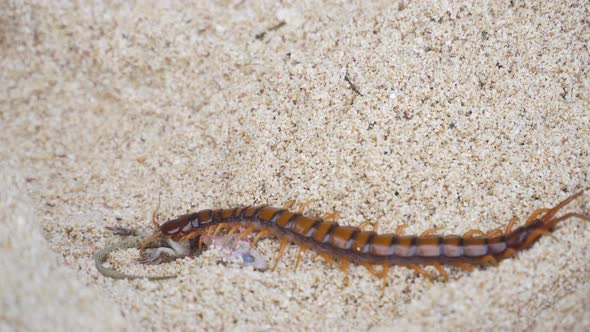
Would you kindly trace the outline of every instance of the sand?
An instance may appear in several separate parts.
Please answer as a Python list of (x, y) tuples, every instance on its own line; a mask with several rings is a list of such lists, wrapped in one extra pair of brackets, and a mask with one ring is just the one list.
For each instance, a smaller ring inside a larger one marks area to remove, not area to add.
[[(407, 233), (417, 233), (439, 225), (443, 234), (504, 227), (514, 215), (524, 219), (537, 208), (548, 207), (590, 185), (590, 97), (589, 5), (576, 2), (532, 5), (514, 1), (471, 3), (398, 2), (291, 3), (227, 1), (197, 4), (129, 4), (125, 2), (85, 5), (8, 2), (0, 10), (0, 265), (0, 330), (267, 330), (405, 330), (409, 329), (516, 330), (590, 330), (590, 224), (574, 218), (530, 249), (496, 267), (479, 268), (472, 273), (449, 268), (451, 280), (430, 282), (404, 267), (391, 268), (383, 295), (380, 282), (361, 267), (352, 267), (348, 287), (343, 273), (308, 251), (296, 273), (293, 268), (298, 248), (290, 247), (276, 272), (260, 272), (220, 263), (220, 251), (212, 250), (198, 257), (155, 266), (136, 264), (137, 250), (116, 251), (107, 264), (127, 273), (156, 274), (178, 273), (178, 279), (156, 282), (144, 280), (114, 281), (97, 274), (91, 256), (106, 245), (122, 240), (104, 228), (115, 225), (152, 232), (149, 216), (161, 199), (161, 220), (198, 209), (262, 203), (280, 205), (291, 198), (301, 202), (317, 199), (306, 211), (310, 216), (338, 212), (341, 224), (357, 225), (366, 220), (379, 221), (381, 232), (392, 232), (399, 224), (408, 224)], [(271, 239), (260, 242), (257, 250), (272, 263), (279, 241)], [(589, 192), (568, 206), (567, 210), (590, 214)]]

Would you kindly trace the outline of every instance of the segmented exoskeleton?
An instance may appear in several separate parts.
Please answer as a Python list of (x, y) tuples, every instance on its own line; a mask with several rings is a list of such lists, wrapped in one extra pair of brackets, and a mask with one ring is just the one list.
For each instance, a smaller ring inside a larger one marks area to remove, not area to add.
[[(253, 232), (258, 232), (250, 244), (255, 245), (261, 237), (273, 235), (282, 240), (274, 267), (276, 267), (288, 244), (295, 243), (301, 247), (295, 265), (295, 270), (299, 264), (302, 252), (310, 248), (347, 273), (349, 262), (364, 265), (372, 274), (384, 279), (390, 266), (397, 265), (409, 267), (431, 280), (432, 276), (421, 267), (425, 265), (433, 265), (446, 280), (448, 276), (442, 265), (452, 265), (471, 271), (474, 264), (494, 264), (503, 259), (513, 256), (518, 252), (532, 246), (540, 237), (553, 231), (555, 226), (561, 221), (574, 217), (590, 221), (590, 216), (577, 213), (569, 213), (559, 217), (554, 216), (561, 209), (583, 193), (579, 192), (566, 199), (551, 209), (540, 209), (533, 212), (524, 225), (513, 230), (517, 217), (511, 220), (504, 231), (497, 229), (485, 234), (479, 230), (471, 230), (462, 236), (454, 235), (442, 236), (431, 234), (439, 228), (427, 230), (420, 235), (403, 235), (401, 226), (395, 234), (379, 234), (374, 231), (366, 231), (364, 227), (342, 226), (330, 219), (334, 219), (334, 214), (324, 218), (309, 217), (302, 214), (302, 209), (298, 212), (290, 211), (286, 208), (262, 206), (239, 207), (230, 209), (204, 210), (194, 213), (183, 215), (167, 221), (159, 227), (159, 231), (144, 241), (144, 246), (157, 239), (166, 239), (171, 245), (170, 251), (180, 257), (183, 250), (174, 248), (185, 248), (189, 240), (196, 239), (203, 235), (214, 236), (220, 232), (226, 232), (228, 237), (241, 230), (236, 240), (243, 239)], [(375, 270), (376, 265), (383, 266), (380, 271)], [(152, 251), (151, 255), (158, 256), (157, 252)]]

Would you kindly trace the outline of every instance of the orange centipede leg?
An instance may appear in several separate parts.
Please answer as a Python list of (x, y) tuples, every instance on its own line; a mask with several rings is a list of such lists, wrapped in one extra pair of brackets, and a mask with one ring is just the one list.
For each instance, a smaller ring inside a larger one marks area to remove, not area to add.
[(425, 277), (431, 282), (433, 282), (433, 277), (425, 270), (419, 266), (415, 264), (409, 264), (408, 267), (414, 270), (420, 274), (421, 275)]
[(368, 263), (361, 263), (368, 271), (370, 274), (374, 276), (379, 278), (380, 277), (380, 273), (376, 271), (375, 267), (372, 265)]
[(367, 221), (364, 221), (357, 226), (362, 232), (367, 226), (372, 225), (372, 224), (369, 220), (365, 220)]
[(312, 200), (309, 200), (300, 204), (298, 210), (299, 213), (304, 213), (305, 208), (306, 208), (312, 203), (316, 202), (318, 200), (314, 199), (310, 199)]
[(409, 227), (408, 226), (407, 224), (401, 224), (396, 227), (395, 234), (402, 236), (405, 232), (405, 228)]
[(197, 247), (197, 251), (200, 253), (202, 250), (203, 245), (203, 241), (202, 236), (199, 236), (198, 241)]
[(486, 255), (478, 260), (477, 263), (480, 264), (490, 264), (496, 266), (498, 266), (498, 262), (495, 257), (494, 257), (490, 255)]
[(555, 239), (557, 239), (549, 230), (541, 229), (536, 229), (527, 237), (525, 241), (522, 245), (525, 248), (529, 246), (542, 235), (549, 235)]
[(323, 252), (319, 254), (321, 255), (320, 256), (330, 264), (334, 265), (335, 266), (339, 266), (339, 264), (327, 253)]
[(302, 258), (302, 254), (307, 248), (308, 247), (304, 245), (300, 245), (300, 250), (299, 250), (297, 258), (295, 264), (294, 268), (294, 272), (296, 271), (299, 265)]
[(372, 223), (373, 229), (373, 231), (376, 232), (378, 231), (379, 225), (379, 221), (375, 221)]
[(290, 209), (296, 202), (296, 200), (290, 200), (286, 201), (283, 205), (283, 208), (286, 209)]
[(224, 246), (228, 244), (231, 240), (231, 236), (240, 229), (240, 225), (236, 225), (232, 227), (226, 236), (226, 238), (224, 242)]
[(512, 229), (515, 224), (519, 219), (519, 218), (515, 216), (509, 222), (506, 228), (504, 233), (507, 235), (509, 235), (512, 231)]
[(547, 222), (548, 227), (551, 228), (555, 227), (559, 222), (570, 218), (575, 217), (588, 221), (590, 221), (590, 216), (581, 214), (579, 213), (568, 213), (558, 218), (548, 221)]
[(389, 265), (387, 264), (383, 264), (382, 267), (379, 278), (382, 279), (382, 293), (381, 295), (383, 296), (385, 289), (387, 285), (387, 277), (389, 269)]
[(536, 220), (539, 215), (547, 212), (551, 210), (547, 208), (541, 208), (536, 210), (526, 219), (525, 224), (525, 225), (529, 225), (530, 224), (535, 220)]
[(517, 251), (511, 248), (507, 248), (501, 255), (500, 258), (505, 259), (503, 258), (508, 258), (513, 256), (518, 253), (517, 252)]
[(276, 267), (277, 267), (279, 262), (283, 255), (286, 248), (289, 243), (289, 240), (282, 240), (280, 246), (278, 254), (274, 265), (271, 271), (275, 271)]
[(469, 272), (473, 272), (474, 270), (474, 268), (470, 265), (466, 263), (462, 262), (454, 262), (456, 263), (451, 263), (451, 265), (462, 269)]
[(362, 231), (364, 231), (365, 230), (367, 226), (371, 225), (372, 227), (373, 223), (371, 221), (367, 220), (363, 222), (358, 225), (358, 228)]
[(463, 234), (463, 237), (468, 238), (470, 238), (476, 236), (483, 236), (486, 234), (482, 231), (477, 229), (472, 229)]
[(272, 231), (265, 229), (263, 229), (263, 230), (256, 234), (250, 245), (250, 248), (254, 247), (257, 243), (262, 237), (268, 236), (273, 234)]
[(570, 202), (578, 197), (583, 194), (584, 190), (572, 195), (564, 200), (554, 207), (549, 210), (540, 220), (544, 223), (546, 223), (562, 208), (566, 205), (570, 203)]
[(498, 236), (501, 236), (503, 233), (501, 229), (495, 229), (488, 231), (486, 234), (486, 236), (490, 238)]
[(345, 259), (341, 259), (340, 262), (340, 269), (345, 273), (344, 284), (347, 287), (349, 284), (349, 261)]
[(219, 224), (215, 229), (213, 233), (212, 238), (216, 237), (216, 236), (219, 232), (220, 231), (223, 229), (227, 229), (229, 226), (226, 224)]
[(443, 229), (445, 227), (437, 227), (433, 228), (426, 230), (420, 234), (420, 237), (422, 237), (430, 235), (435, 232)]
[(320, 218), (324, 220), (325, 221), (330, 221), (337, 222), (339, 218), (339, 215), (336, 213), (328, 213), (330, 214), (326, 214)]
[(257, 227), (254, 225), (249, 225), (245, 230), (238, 235), (234, 241), (234, 244), (238, 245), (237, 244), (238, 242), (249, 235), (251, 232), (255, 231)]
[(438, 263), (433, 263), (433, 265), (435, 268), (444, 279), (446, 282), (449, 279), (448, 274), (442, 266)]

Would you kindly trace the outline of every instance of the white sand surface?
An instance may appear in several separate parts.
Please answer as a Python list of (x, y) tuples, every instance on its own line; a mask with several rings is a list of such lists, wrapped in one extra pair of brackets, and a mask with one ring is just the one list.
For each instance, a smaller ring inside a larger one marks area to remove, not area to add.
[[(164, 219), (200, 209), (264, 203), (279, 205), (292, 198), (300, 202), (317, 199), (307, 210), (311, 216), (339, 212), (341, 224), (357, 225), (366, 220), (379, 221), (381, 232), (391, 232), (402, 223), (410, 234), (443, 225), (445, 234), (504, 227), (514, 215), (525, 218), (536, 209), (550, 206), (590, 185), (590, 5), (574, 2), (531, 4), (514, 1), (466, 2), (289, 2), (229, 1), (167, 4), (115, 2), (81, 5), (11, 1), (0, 6), (0, 186), (0, 330), (8, 330), (267, 330), (405, 330), (409, 329), (476, 330), (589, 330), (590, 223), (574, 218), (559, 227), (554, 238), (547, 237), (513, 259), (469, 273), (452, 268), (450, 282), (430, 282), (406, 267), (391, 268), (383, 296), (380, 283), (362, 267), (352, 267), (349, 286), (345, 286), (343, 273), (308, 251), (296, 273), (293, 269), (298, 247), (291, 246), (275, 272), (261, 272), (218, 263), (220, 253), (212, 250), (198, 257), (155, 266), (136, 264), (137, 250), (114, 252), (108, 264), (118, 270), (143, 274), (179, 273), (178, 279), (163, 281), (116, 281), (102, 277), (93, 266), (92, 255), (104, 246), (121, 240), (103, 227), (116, 225), (152, 231), (148, 217), (162, 197), (161, 209)], [(258, 251), (272, 263), (280, 242), (270, 239), (259, 242)], [(590, 193), (586, 193), (565, 210), (590, 214)]]

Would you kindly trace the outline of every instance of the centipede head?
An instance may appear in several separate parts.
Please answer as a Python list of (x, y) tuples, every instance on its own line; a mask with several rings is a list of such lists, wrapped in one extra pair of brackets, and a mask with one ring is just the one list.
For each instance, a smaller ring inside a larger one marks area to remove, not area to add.
[(177, 218), (166, 221), (162, 225), (158, 225), (158, 231), (153, 235), (148, 238), (142, 243), (141, 250), (142, 250), (149, 244), (155, 240), (159, 238), (167, 238), (177, 242), (183, 240), (189, 240), (198, 236), (200, 234), (194, 230), (191, 221), (191, 214), (187, 215), (184, 215)]
[(180, 216), (176, 218), (167, 221), (159, 227), (159, 231), (161, 232), (164, 237), (170, 238), (176, 241), (183, 240), (187, 240), (194, 237), (200, 233), (199, 223), (196, 217), (197, 213), (193, 213)]

